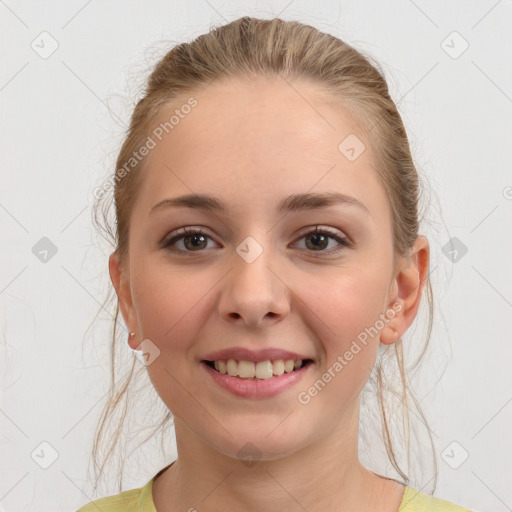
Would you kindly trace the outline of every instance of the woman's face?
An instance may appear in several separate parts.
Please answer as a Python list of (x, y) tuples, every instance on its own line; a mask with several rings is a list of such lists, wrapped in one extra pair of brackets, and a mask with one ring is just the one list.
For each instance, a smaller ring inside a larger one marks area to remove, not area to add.
[[(141, 182), (131, 214), (127, 265), (120, 278), (117, 257), (111, 257), (111, 271), (127, 326), (137, 333), (131, 347), (141, 346), (150, 354), (146, 370), (160, 397), (173, 414), (203, 446), (234, 457), (241, 457), (251, 442), (258, 457), (273, 459), (315, 444), (329, 435), (353, 433), (357, 428), (358, 398), (375, 362), (382, 325), (407, 329), (391, 306), (402, 292), (394, 265), (391, 214), (387, 198), (374, 169), (374, 154), (364, 134), (344, 111), (323, 101), (319, 90), (309, 83), (261, 79), (254, 81), (233, 80), (215, 83), (193, 96), (198, 103), (169, 132), (147, 155)], [(225, 211), (160, 203), (186, 195), (196, 197), (209, 194), (225, 205)], [(220, 373), (204, 361), (245, 360), (241, 365), (226, 364), (233, 371), (260, 372), (261, 379), (245, 379)], [(322, 206), (319, 200), (300, 201), (301, 195), (342, 194), (353, 199)], [(272, 377), (284, 370), (282, 362), (291, 359), (310, 360), (298, 371)], [(188, 98), (163, 113), (155, 125), (166, 121)], [(175, 239), (184, 227), (204, 233)]]

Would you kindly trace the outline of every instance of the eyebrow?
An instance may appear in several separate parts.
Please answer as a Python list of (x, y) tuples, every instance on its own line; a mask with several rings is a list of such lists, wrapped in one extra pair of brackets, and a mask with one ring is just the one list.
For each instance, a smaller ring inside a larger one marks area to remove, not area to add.
[[(369, 214), (368, 208), (359, 200), (351, 196), (337, 192), (327, 192), (325, 193), (310, 193), (292, 194), (280, 202), (277, 207), (276, 211), (280, 214), (287, 212), (318, 209), (338, 205), (342, 205), (355, 206)], [(190, 194), (172, 198), (164, 199), (152, 207), (150, 214), (163, 208), (180, 207), (196, 208), (206, 211), (214, 211), (228, 215), (230, 214), (230, 209), (227, 203), (217, 197), (206, 194)]]

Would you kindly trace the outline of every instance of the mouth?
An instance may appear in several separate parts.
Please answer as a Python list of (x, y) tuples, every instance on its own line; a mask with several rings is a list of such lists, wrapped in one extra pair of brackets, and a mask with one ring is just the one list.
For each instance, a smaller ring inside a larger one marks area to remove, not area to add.
[(254, 362), (253, 361), (229, 359), (227, 360), (222, 359), (218, 360), (202, 360), (201, 362), (206, 365), (217, 373), (237, 378), (241, 380), (255, 381), (260, 380), (269, 380), (287, 374), (293, 374), (313, 363), (312, 359), (286, 359), (266, 360)]
[(200, 364), (207, 376), (214, 385), (213, 391), (219, 388), (239, 398), (248, 399), (268, 399), (283, 394), (288, 390), (291, 391), (305, 376), (311, 372), (314, 365), (314, 360), (294, 358), (300, 355), (279, 350), (263, 352), (259, 354), (238, 349), (239, 359), (228, 358), (222, 353), (209, 355), (208, 359), (201, 360)]

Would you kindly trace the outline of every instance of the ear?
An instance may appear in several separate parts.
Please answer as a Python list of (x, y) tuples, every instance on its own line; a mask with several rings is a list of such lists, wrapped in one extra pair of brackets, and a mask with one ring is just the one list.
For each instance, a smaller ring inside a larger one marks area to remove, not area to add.
[(394, 279), (391, 288), (391, 299), (387, 307), (395, 311), (395, 316), (385, 325), (380, 334), (380, 342), (384, 344), (391, 344), (397, 341), (406, 331), (413, 322), (419, 307), (423, 290), (428, 276), (430, 255), (430, 249), (428, 239), (420, 234), (417, 238), (411, 250), (409, 260), (402, 258), (400, 264), (397, 274)]
[(128, 336), (128, 342), (130, 347), (136, 351), (140, 343), (138, 340), (138, 323), (136, 313), (133, 305), (128, 271), (122, 266), (118, 254), (114, 251), (109, 258), (109, 274), (117, 295), (120, 309), (126, 326), (130, 332), (135, 332), (135, 337)]

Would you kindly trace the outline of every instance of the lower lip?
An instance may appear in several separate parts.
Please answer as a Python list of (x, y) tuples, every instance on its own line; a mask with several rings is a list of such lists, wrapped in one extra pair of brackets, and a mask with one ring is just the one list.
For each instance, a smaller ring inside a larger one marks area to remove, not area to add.
[(205, 369), (215, 382), (234, 395), (245, 398), (266, 398), (275, 396), (289, 389), (301, 380), (305, 372), (309, 371), (309, 367), (313, 365), (311, 362), (297, 370), (267, 379), (244, 379), (220, 373), (209, 366), (205, 363), (201, 361), (201, 366)]

